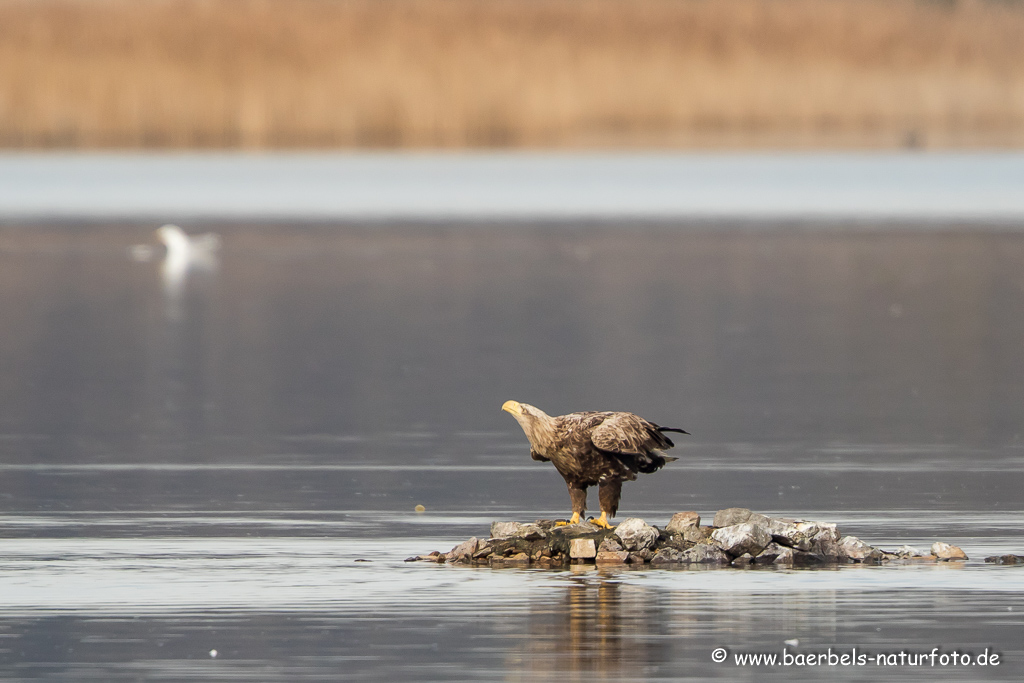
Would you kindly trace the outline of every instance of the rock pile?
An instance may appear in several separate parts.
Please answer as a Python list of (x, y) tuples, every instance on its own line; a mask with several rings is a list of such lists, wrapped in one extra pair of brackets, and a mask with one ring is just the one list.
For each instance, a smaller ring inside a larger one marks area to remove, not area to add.
[(775, 565), (807, 566), (857, 563), (872, 564), (897, 561), (953, 561), (969, 559), (960, 548), (941, 542), (933, 543), (929, 555), (907, 545), (887, 552), (852, 536), (843, 536), (834, 523), (768, 517), (744, 508), (728, 508), (717, 512), (711, 526), (700, 526), (700, 516), (695, 512), (676, 513), (662, 530), (638, 518), (628, 518), (612, 529), (605, 529), (586, 522), (561, 526), (550, 520), (539, 520), (535, 523), (493, 522), (487, 539), (471, 538), (446, 553), (435, 551), (427, 555), (411, 557), (406, 560), (479, 565), (554, 567), (584, 563), (665, 566), (694, 565), (726, 566)]

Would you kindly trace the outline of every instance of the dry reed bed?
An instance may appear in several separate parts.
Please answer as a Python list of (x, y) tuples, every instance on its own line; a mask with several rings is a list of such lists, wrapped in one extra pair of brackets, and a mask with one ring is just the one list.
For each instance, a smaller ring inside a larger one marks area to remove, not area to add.
[(1024, 144), (1024, 6), (1005, 2), (917, 2), (905, 0), (164, 0), (0, 0), (0, 145), (8, 147), (313, 147), (614, 146), (757, 144), (894, 145), (911, 140), (940, 145)]

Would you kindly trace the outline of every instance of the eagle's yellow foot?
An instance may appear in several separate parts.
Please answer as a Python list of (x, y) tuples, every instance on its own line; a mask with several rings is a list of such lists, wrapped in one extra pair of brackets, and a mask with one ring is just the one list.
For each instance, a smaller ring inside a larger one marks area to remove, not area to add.
[(562, 521), (556, 522), (555, 526), (559, 526), (574, 525), (578, 523), (580, 518), (580, 513), (574, 512), (570, 519), (567, 521)]
[(615, 528), (608, 521), (606, 512), (602, 512), (601, 516), (598, 518), (592, 518), (588, 521), (596, 526), (608, 529)]

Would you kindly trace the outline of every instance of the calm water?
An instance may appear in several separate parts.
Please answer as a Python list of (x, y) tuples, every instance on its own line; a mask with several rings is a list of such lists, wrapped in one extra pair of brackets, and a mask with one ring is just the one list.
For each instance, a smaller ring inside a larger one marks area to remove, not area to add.
[[(1024, 232), (968, 224), (917, 232), (897, 223), (818, 231), (817, 226), (605, 222), (593, 224), (188, 224), (189, 231), (217, 230), (224, 244), (217, 260), (182, 275), (133, 245), (155, 245), (154, 223), (4, 224), (0, 231), (0, 674), (9, 680), (762, 680), (1020, 680), (1024, 673), (1024, 567), (986, 566), (983, 556), (1024, 550)], [(403, 563), (404, 558), (485, 534), (491, 519), (529, 520), (567, 513), (565, 487), (550, 467), (530, 460), (523, 433), (499, 407), (507, 398), (530, 402), (554, 414), (581, 409), (626, 409), (694, 433), (677, 440), (679, 461), (624, 488), (621, 514), (663, 524), (673, 512), (734, 506), (830, 521), (878, 546), (956, 542), (972, 557), (965, 566), (846, 567), (832, 570), (608, 571), (487, 570)], [(984, 667), (739, 667), (734, 653), (826, 652), (998, 652), (1001, 665)], [(717, 646), (731, 653), (722, 665), (711, 660)]]

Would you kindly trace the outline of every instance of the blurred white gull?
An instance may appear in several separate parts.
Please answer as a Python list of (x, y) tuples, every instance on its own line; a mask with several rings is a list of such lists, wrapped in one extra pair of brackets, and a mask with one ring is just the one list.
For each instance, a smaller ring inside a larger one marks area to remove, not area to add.
[(161, 242), (166, 246), (166, 254), (161, 268), (161, 272), (165, 294), (172, 305), (179, 299), (185, 281), (190, 271), (204, 271), (208, 272), (216, 270), (219, 264), (217, 254), (221, 244), (219, 235), (212, 233), (190, 236), (177, 226), (170, 223), (157, 229), (156, 233)]
[(219, 235), (212, 233), (190, 236), (177, 226), (170, 223), (159, 228), (156, 232), (158, 237), (166, 247), (167, 251), (163, 265), (165, 277), (172, 273), (181, 279), (189, 269), (212, 270), (218, 266), (217, 255), (221, 242)]

